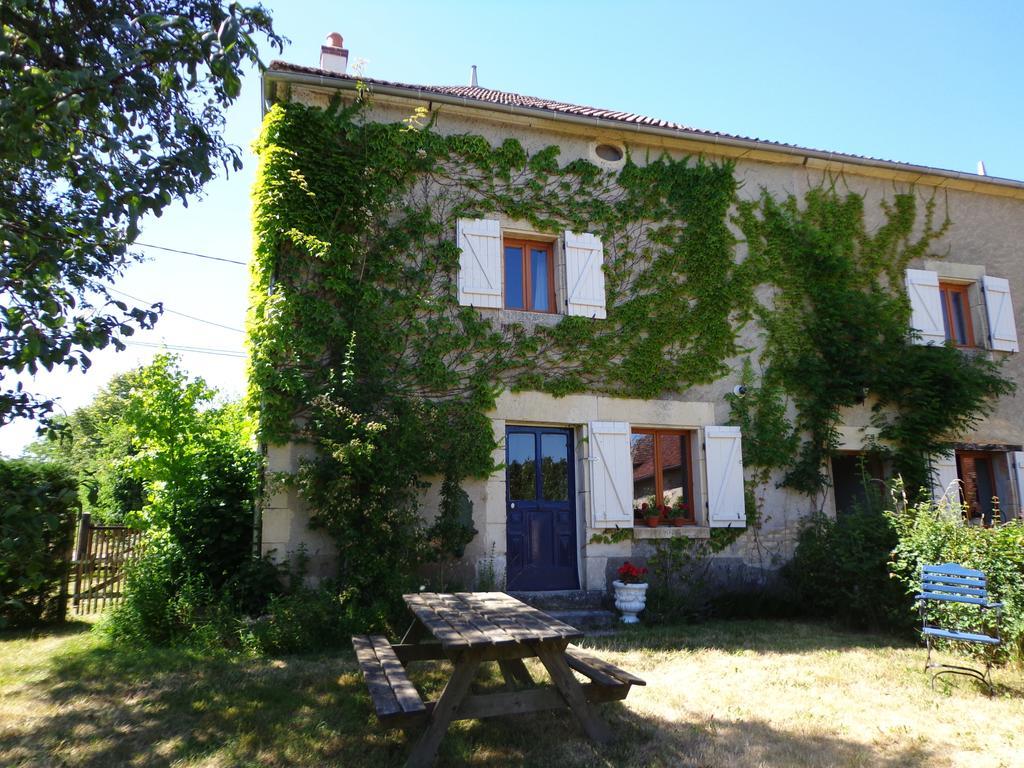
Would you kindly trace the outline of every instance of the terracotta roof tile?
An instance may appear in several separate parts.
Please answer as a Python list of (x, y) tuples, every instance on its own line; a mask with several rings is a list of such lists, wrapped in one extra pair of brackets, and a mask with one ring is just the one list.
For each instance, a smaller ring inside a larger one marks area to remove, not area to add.
[[(351, 82), (360, 80), (368, 84), (404, 89), (420, 95), (437, 94), (490, 104), (496, 104), (580, 116), (629, 124), (647, 126), (699, 136), (753, 143), (791, 150), (811, 152), (841, 161), (845, 159), (856, 161), (887, 164), (921, 172), (933, 172), (962, 178), (973, 176), (970, 174), (869, 156), (803, 147), (795, 144), (705, 130), (634, 113), (573, 104), (487, 88), (468, 86), (419, 85), (339, 74), (325, 70), (278, 61), (271, 61), (270, 70), (275, 71), (304, 73)], [(1021, 186), (1021, 182), (993, 177), (978, 177), (978, 181), (993, 183), (1008, 183), (1014, 186)]]

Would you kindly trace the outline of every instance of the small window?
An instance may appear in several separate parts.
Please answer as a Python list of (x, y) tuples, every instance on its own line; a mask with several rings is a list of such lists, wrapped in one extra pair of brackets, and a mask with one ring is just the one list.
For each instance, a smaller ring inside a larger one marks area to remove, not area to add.
[(595, 154), (601, 159), (609, 162), (616, 163), (622, 160), (624, 156), (623, 148), (610, 144), (605, 143), (599, 144), (595, 147)]
[(945, 334), (946, 339), (953, 342), (957, 347), (971, 347), (975, 346), (972, 326), (968, 285), (940, 282), (939, 286)]
[(633, 499), (635, 508), (640, 508), (643, 504), (654, 505), (664, 504), (676, 510), (672, 515), (686, 519), (691, 525), (696, 522), (692, 490), (692, 478), (690, 448), (690, 432), (677, 430), (656, 430), (634, 429), (631, 436), (631, 452), (633, 468)]
[(555, 313), (554, 261), (552, 243), (536, 241), (512, 239), (504, 239), (504, 307), (511, 309), (548, 313)]

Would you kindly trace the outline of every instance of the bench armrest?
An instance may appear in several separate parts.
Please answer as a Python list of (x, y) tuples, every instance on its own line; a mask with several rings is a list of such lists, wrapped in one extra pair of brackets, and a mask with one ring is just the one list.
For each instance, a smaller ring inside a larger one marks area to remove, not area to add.
[(994, 609), (1000, 612), (1005, 605), (1001, 602), (997, 602), (995, 603), (988, 603), (982, 606), (983, 608), (988, 609)]

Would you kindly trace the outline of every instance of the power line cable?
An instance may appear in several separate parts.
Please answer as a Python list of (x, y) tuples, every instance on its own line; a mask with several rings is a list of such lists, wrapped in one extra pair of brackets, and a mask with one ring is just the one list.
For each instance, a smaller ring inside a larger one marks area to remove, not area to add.
[[(164, 312), (180, 316), (198, 322), (240, 333), (245, 333), (242, 329), (237, 328), (216, 322), (208, 320), (170, 309), (164, 307)], [(150, 302), (122, 291), (110, 288), (109, 291), (125, 297), (132, 300), (151, 305), (160, 304), (164, 302)]]
[(129, 346), (133, 346), (162, 349), (174, 351), (199, 353), (236, 358), (244, 358), (247, 356), (244, 352), (237, 350), (211, 348), (148, 342), (124, 340), (124, 343)]
[(151, 248), (172, 253), (187, 255), (204, 259), (240, 265), (247, 266), (247, 262), (221, 257), (212, 256), (195, 252), (170, 248), (136, 241), (134, 245), (140, 246), (146, 248)]

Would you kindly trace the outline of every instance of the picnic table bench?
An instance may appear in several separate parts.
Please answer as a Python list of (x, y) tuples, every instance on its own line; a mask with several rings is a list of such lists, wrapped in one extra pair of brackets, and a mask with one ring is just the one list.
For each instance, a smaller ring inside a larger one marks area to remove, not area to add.
[[(646, 685), (643, 680), (571, 644), (584, 636), (580, 631), (502, 592), (445, 594), (422, 593), (403, 596), (415, 619), (399, 644), (392, 644), (383, 636), (358, 636), (351, 638), (379, 721), (385, 727), (405, 728), (426, 722), (426, 728), (413, 748), (407, 763), (411, 768), (431, 765), (451, 721), (568, 708), (589, 737), (600, 744), (610, 740), (609, 728), (593, 709), (594, 704), (625, 699), (632, 685)], [(437, 701), (425, 702), (407, 675), (406, 666), (412, 661), (448, 659), (453, 665), (452, 674)], [(504, 690), (492, 693), (470, 693), (470, 686), (483, 662), (497, 662), (506, 684)], [(538, 657), (552, 679), (553, 687), (538, 687), (522, 659)], [(582, 685), (572, 673), (573, 669), (591, 682)]]

